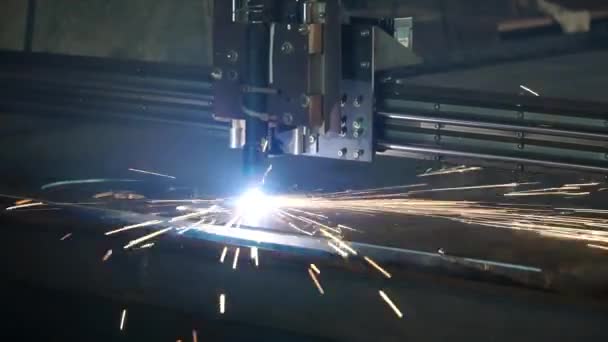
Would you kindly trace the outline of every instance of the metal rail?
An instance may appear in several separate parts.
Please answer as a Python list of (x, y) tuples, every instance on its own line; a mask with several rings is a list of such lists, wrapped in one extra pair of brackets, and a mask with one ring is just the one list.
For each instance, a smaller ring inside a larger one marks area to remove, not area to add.
[(460, 157), (494, 161), (502, 161), (523, 164), (528, 164), (539, 165), (547, 167), (553, 167), (565, 169), (574, 169), (582, 171), (595, 172), (604, 173), (608, 171), (608, 167), (599, 167), (561, 162), (515, 157), (504, 156), (480, 153), (450, 150), (445, 149), (424, 147), (400, 145), (383, 141), (379, 141), (377, 145), (385, 155), (399, 156), (399, 152), (432, 154), (446, 156)]
[[(413, 87), (395, 83), (380, 83), (376, 101), (375, 128), (378, 139), (377, 150), (391, 154), (442, 157), (457, 157), (564, 168), (604, 173), (608, 172), (608, 118), (604, 104), (496, 94), (485, 94), (462, 90)], [(212, 86), (209, 79), (210, 69), (203, 67), (188, 67), (154, 63), (122, 61), (97, 58), (2, 52), (0, 58), (0, 112), (44, 116), (66, 116), (98, 120), (119, 119), (165, 122), (196, 126), (224, 135), (228, 134), (228, 123), (214, 120)]]

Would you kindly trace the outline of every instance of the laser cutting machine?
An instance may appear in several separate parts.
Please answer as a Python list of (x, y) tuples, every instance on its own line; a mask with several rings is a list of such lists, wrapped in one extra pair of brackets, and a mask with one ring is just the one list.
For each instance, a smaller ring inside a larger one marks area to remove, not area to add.
[(214, 16), (214, 66), (211, 74), (214, 81), (213, 104), (215, 117), (230, 122), (230, 147), (243, 149), (245, 172), (250, 177), (260, 178), (265, 157), (288, 154), (363, 162), (372, 162), (376, 153), (448, 161), (483, 163), (496, 163), (519, 170), (528, 165), (540, 165), (552, 168), (569, 168), (604, 173), (608, 166), (606, 121), (600, 106), (533, 96), (510, 96), (404, 85), (401, 78), (407, 70), (424, 62), (412, 50), (415, 35), (412, 18), (363, 18), (346, 14), (338, 1), (215, 1)]

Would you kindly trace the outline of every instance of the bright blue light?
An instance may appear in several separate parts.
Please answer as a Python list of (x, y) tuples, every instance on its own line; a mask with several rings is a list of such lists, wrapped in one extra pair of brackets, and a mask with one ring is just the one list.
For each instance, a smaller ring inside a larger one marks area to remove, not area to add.
[(269, 215), (276, 207), (276, 202), (273, 196), (266, 195), (260, 188), (252, 188), (243, 193), (236, 201), (236, 207), (238, 215), (240, 215), (243, 221), (243, 224), (250, 225), (258, 225), (261, 219)]

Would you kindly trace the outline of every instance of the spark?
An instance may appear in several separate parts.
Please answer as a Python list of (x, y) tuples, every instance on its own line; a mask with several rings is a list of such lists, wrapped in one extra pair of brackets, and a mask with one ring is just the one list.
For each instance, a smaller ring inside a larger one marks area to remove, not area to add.
[(357, 232), (360, 231), (356, 229), (342, 224), (338, 224), (338, 226), (339, 228), (348, 230)]
[(237, 269), (238, 259), (240, 251), (240, 248), (237, 247), (234, 254), (233, 264), (232, 266), (233, 270), (235, 270)]
[(27, 204), (31, 202), (33, 202), (33, 200), (31, 199), (21, 199), (23, 200), (18, 200), (13, 204), (18, 205), (22, 205)]
[(104, 255), (102, 259), (103, 262), (106, 262), (111, 257), (112, 253), (112, 249), (109, 249)]
[(591, 182), (589, 183), (571, 184), (565, 184), (562, 186), (567, 187), (589, 187), (596, 186), (600, 184), (599, 182)]
[(532, 94), (537, 97), (540, 96), (538, 93), (523, 85), (520, 85), (520, 88)]
[(72, 236), (72, 233), (69, 233), (65, 234), (62, 238), (61, 236), (60, 241), (64, 241), (65, 240)]
[(193, 342), (198, 342), (198, 337), (197, 330), (193, 329), (192, 332), (192, 338)]
[(149, 243), (145, 244), (138, 248), (141, 249), (147, 249), (152, 247), (156, 244), (154, 243)]
[(221, 293), (219, 297), (219, 310), (220, 314), (224, 314), (225, 312), (225, 308), (226, 298), (225, 294)]
[(606, 250), (608, 251), (608, 246), (604, 246), (592, 244), (587, 244), (588, 247), (597, 249)]
[(572, 208), (555, 208), (558, 210), (566, 210), (578, 212), (588, 213), (607, 214), (608, 214), (608, 210), (590, 209)]
[(196, 212), (180, 216), (174, 217), (169, 220), (169, 222), (174, 222), (186, 220), (192, 218), (199, 217), (210, 213), (216, 210), (216, 206), (212, 206), (212, 207), (205, 209), (197, 211)]
[(164, 174), (154, 172), (143, 170), (133, 168), (129, 168), (128, 170), (134, 172), (150, 175), (151, 175), (168, 178), (172, 179), (176, 179), (176, 177)]
[(173, 227), (169, 227), (152, 233), (137, 239), (131, 241), (126, 245), (122, 248), (126, 249), (130, 248), (134, 246), (150, 239), (161, 235), (173, 229)]
[(4, 209), (8, 211), (24, 208), (34, 207), (37, 206), (41, 206), (46, 205), (42, 202), (37, 202), (31, 203), (27, 202), (29, 203), (19, 205), (11, 206)]
[(105, 233), (106, 236), (133, 229), (143, 227), (155, 225), (162, 223), (162, 221), (158, 220), (151, 220), (153, 221), (149, 221), (132, 225), (127, 226), (111, 231)]
[(315, 213), (309, 212), (303, 210), (292, 208), (287, 209), (290, 211), (295, 211), (301, 213), (305, 215), (316, 217), (318, 218), (327, 220), (328, 218), (327, 216)]
[(407, 194), (417, 194), (431, 192), (455, 191), (470, 190), (486, 189), (499, 188), (509, 188), (516, 187), (520, 185), (527, 184), (525, 183), (509, 183), (505, 184), (494, 184), (488, 185), (466, 186), (460, 187), (444, 188), (440, 188), (423, 190), (411, 191)]
[(379, 290), (379, 293), (381, 297), (391, 308), (399, 318), (403, 318), (403, 314), (402, 313), (389, 297), (381, 290)]
[(384, 275), (385, 277), (390, 279), (392, 277), (390, 273), (388, 272), (374, 261), (370, 258), (366, 256), (364, 256), (364, 259), (372, 266)]
[(289, 222), (288, 225), (292, 228), (298, 231), (307, 235), (312, 236), (315, 234), (313, 233), (300, 228), (293, 223), (291, 222)]
[(467, 167), (466, 165), (462, 165), (460, 166), (449, 168), (445, 168), (435, 171), (428, 171), (422, 174), (417, 175), (417, 177), (426, 177), (430, 176), (443, 175), (457, 173), (463, 173), (482, 170), (482, 168), (480, 167)]
[(94, 195), (93, 198), (97, 199), (107, 197), (113, 196), (114, 194), (114, 193), (110, 191), (111, 192), (105, 192), (99, 193)]
[(360, 195), (378, 192), (384, 191), (410, 188), (421, 187), (427, 186), (426, 182), (419, 184), (413, 184), (407, 185), (391, 186), (375, 188), (355, 191), (351, 190), (344, 191), (325, 194), (323, 197), (330, 197), (328, 198), (337, 197), (341, 197), (342, 195), (346, 195), (350, 196), (355, 195)]
[(328, 245), (333, 249), (341, 256), (344, 258), (346, 258), (348, 257), (348, 253), (344, 251), (337, 246), (335, 245), (330, 241), (328, 241)]
[(125, 309), (123, 309), (121, 314), (120, 325), (120, 330), (123, 331), (124, 329), (124, 325), (126, 320), (126, 316), (127, 310)]
[(541, 196), (553, 195), (576, 196), (585, 196), (590, 194), (590, 192), (576, 192), (556, 191), (543, 191), (539, 192), (513, 192), (504, 194), (505, 197), (509, 197), (530, 196)]
[(125, 179), (83, 179), (79, 180), (69, 180), (50, 183), (42, 186), (40, 190), (46, 190), (50, 188), (68, 185), (93, 184), (98, 183), (103, 183), (126, 182), (128, 183), (133, 182), (140, 182), (139, 180)]
[(321, 295), (324, 295), (324, 291), (320, 283), (312, 269), (308, 269), (308, 272), (312, 280), (316, 286)]
[(216, 199), (211, 200), (195, 199), (183, 200), (185, 199), (175, 199), (173, 200), (150, 200), (146, 201), (147, 203), (154, 204), (159, 204), (166, 203), (170, 204), (179, 203), (189, 203), (193, 204), (210, 203), (214, 203), (219, 201)]
[(330, 233), (324, 229), (320, 229), (321, 233), (326, 236), (335, 241), (340, 247), (341, 248), (346, 250), (352, 254), (357, 256), (357, 252), (347, 244), (339, 238)]
[(219, 262), (221, 263), (225, 263), (224, 262), (227, 252), (228, 249), (227, 246), (224, 246), (221, 254)]
[(321, 273), (319, 268), (314, 264), (310, 264), (310, 268), (316, 273), (319, 275), (321, 274), (319, 273)]

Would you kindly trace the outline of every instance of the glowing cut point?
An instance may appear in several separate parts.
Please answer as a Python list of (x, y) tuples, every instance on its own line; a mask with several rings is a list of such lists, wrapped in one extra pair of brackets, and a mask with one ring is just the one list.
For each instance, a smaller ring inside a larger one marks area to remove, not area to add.
[(264, 217), (268, 216), (272, 211), (278, 207), (275, 198), (266, 194), (260, 188), (252, 188), (241, 195), (235, 202), (238, 215), (243, 219), (243, 223), (249, 225), (258, 225), (260, 220)]

